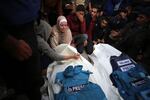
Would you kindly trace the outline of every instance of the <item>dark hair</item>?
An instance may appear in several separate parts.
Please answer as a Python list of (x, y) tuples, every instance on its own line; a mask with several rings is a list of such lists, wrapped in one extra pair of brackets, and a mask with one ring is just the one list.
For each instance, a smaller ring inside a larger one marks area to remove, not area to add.
[(76, 45), (83, 44), (85, 40), (89, 39), (88, 38), (88, 35), (86, 34), (79, 34), (75, 36), (74, 37), (74, 42)]
[(119, 13), (121, 12), (128, 13), (127, 9), (121, 9), (120, 8)]
[(101, 16), (98, 18), (98, 22), (102, 22), (100, 21), (105, 20), (109, 23), (110, 19), (108, 17), (104, 16)]
[(89, 55), (93, 53), (94, 49), (94, 43), (90, 40), (88, 40), (87, 46), (85, 48), (87, 54), (89, 54)]
[(79, 4), (81, 5), (77, 5), (76, 8), (76, 13), (77, 11), (81, 11), (85, 12), (86, 10), (84, 6), (85, 5)]
[(149, 14), (150, 10), (150, 7), (139, 6), (137, 7), (136, 7), (135, 11), (137, 15), (141, 14), (147, 16), (149, 16), (150, 12)]
[(96, 5), (92, 5), (92, 9), (93, 8), (99, 9), (99, 6), (95, 4)]
[(142, 14), (148, 17), (150, 16), (150, 7), (146, 7), (148, 8), (141, 9), (139, 14)]
[(94, 49), (94, 45), (92, 41), (88, 40), (87, 46), (83, 47), (85, 46), (82, 44), (77, 45), (76, 48), (79, 53), (82, 54), (84, 50), (85, 50), (88, 55), (89, 53), (89, 55), (93, 53)]
[(79, 53), (82, 54), (84, 49), (84, 45), (82, 44), (78, 45), (76, 45), (76, 48)]

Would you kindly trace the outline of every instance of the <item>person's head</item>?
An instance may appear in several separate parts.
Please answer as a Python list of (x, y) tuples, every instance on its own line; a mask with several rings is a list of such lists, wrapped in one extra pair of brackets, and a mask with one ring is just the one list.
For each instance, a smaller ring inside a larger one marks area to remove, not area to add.
[(68, 29), (67, 20), (64, 16), (59, 16), (57, 19), (57, 26), (61, 32), (64, 32)]
[(84, 16), (85, 14), (85, 10), (86, 10), (84, 6), (85, 5), (79, 4), (81, 5), (77, 5), (76, 8), (76, 12), (75, 12), (77, 16), (81, 16), (79, 15)]
[(74, 38), (74, 42), (76, 46), (79, 45), (81, 45), (86, 46), (87, 44), (88, 35), (86, 34), (78, 34), (80, 35), (76, 35)]
[(150, 14), (149, 13), (150, 9), (142, 9), (139, 13), (136, 19), (137, 23), (139, 24), (143, 24), (149, 21), (149, 16)]
[(121, 18), (125, 19), (127, 17), (128, 13), (129, 12), (125, 9), (121, 9), (119, 12), (119, 14), (121, 17)]
[(120, 37), (120, 31), (116, 29), (112, 29), (110, 33), (110, 34), (113, 38)]
[(100, 24), (101, 29), (102, 28), (106, 28), (108, 25), (109, 21), (107, 17), (103, 17), (101, 18), (100, 18), (99, 22)]
[(130, 5), (124, 8), (128, 11), (127, 12), (129, 16), (131, 14), (133, 9), (132, 5)]
[(92, 17), (93, 18), (97, 17), (98, 11), (98, 7), (96, 5), (91, 7), (93, 8), (91, 9), (90, 13)]
[(88, 40), (88, 35), (86, 34), (79, 34), (75, 36), (74, 37), (74, 43), (76, 48), (78, 52), (82, 54), (84, 49), (87, 45), (88, 43), (87, 38)]
[(121, 36), (121, 35), (120, 31), (121, 27), (117, 25), (115, 25), (111, 27), (110, 36), (113, 38), (117, 38)]

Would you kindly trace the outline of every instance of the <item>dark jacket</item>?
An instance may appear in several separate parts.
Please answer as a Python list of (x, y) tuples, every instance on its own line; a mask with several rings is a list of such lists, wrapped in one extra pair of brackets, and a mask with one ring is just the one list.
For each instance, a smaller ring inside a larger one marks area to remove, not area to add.
[(149, 34), (148, 29), (148, 27), (146, 23), (143, 25), (139, 25), (135, 22), (131, 23), (124, 28), (124, 31), (122, 31), (122, 37), (123, 35), (121, 43), (120, 47), (121, 45), (121, 50), (126, 53), (133, 58), (136, 59), (136, 57), (141, 51), (141, 50), (145, 44), (145, 39), (147, 38), (147, 34)]
[(38, 17), (38, 12), (40, 8), (40, 0), (1, 0), (0, 3), (0, 41), (4, 41), (2, 40), (7, 36), (6, 32), (7, 33), (3, 28), (3, 27), (12, 26), (20, 26), (20, 25), (28, 23), (34, 20)]
[(15, 25), (24, 24), (33, 20), (38, 16), (37, 13), (38, 15), (37, 11), (38, 12), (40, 8), (40, 0), (14, 0), (16, 1), (12, 0), (1, 0), (0, 3), (0, 20), (1, 24), (11, 25)]
[(98, 19), (97, 17), (95, 21), (92, 20), (92, 17), (90, 13), (88, 13), (88, 15), (87, 13), (85, 17), (86, 21), (86, 34), (88, 34), (88, 39), (92, 40), (93, 39), (93, 35), (95, 32), (95, 28), (98, 24)]
[(110, 33), (110, 29), (108, 28), (101, 28), (99, 24), (98, 23), (96, 27), (95, 25), (95, 30), (94, 28), (95, 31), (93, 35), (93, 40), (96, 41), (99, 39), (100, 39), (100, 40), (104, 38), (105, 34), (106, 34)]

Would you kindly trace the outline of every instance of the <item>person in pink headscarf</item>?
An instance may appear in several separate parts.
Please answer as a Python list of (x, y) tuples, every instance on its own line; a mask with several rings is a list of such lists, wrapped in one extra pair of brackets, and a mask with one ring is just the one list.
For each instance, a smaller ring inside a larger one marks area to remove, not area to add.
[(71, 31), (68, 26), (67, 21), (67, 19), (63, 16), (59, 16), (57, 19), (57, 24), (52, 27), (52, 29), (50, 39), (50, 45), (53, 49), (54, 48), (58, 45), (63, 43), (67, 44), (71, 44), (72, 39), (72, 35)]

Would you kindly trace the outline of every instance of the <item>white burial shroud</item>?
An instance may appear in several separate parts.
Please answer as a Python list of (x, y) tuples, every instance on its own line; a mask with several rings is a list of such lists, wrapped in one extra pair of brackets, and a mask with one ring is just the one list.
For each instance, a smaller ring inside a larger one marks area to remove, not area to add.
[[(61, 86), (55, 83), (55, 79), (56, 75), (57, 72), (61, 72), (65, 70), (69, 65), (83, 65), (83, 70), (88, 70), (94, 73), (90, 75), (89, 80), (90, 81), (99, 85), (102, 89), (106, 96), (108, 100), (118, 100), (122, 99), (118, 92), (118, 90), (113, 86), (111, 81), (109, 77), (112, 71), (112, 68), (109, 60), (110, 58), (110, 56), (117, 55), (117, 56), (121, 54), (122, 53), (118, 50), (107, 44), (99, 44), (94, 46), (95, 49), (93, 53), (90, 55), (89, 56), (94, 63), (94, 65), (93, 65), (83, 57), (81, 55), (80, 59), (77, 60), (73, 59), (68, 60), (60, 61), (55, 62), (49, 65), (47, 72), (47, 75), (49, 84), (48, 88), (49, 90), (49, 94), (50, 100), (54, 100), (53, 95), (59, 93), (61, 89)], [(63, 55), (69, 55), (77, 53), (77, 50), (73, 47), (69, 45), (65, 44), (61, 44), (55, 48), (56, 52)]]

